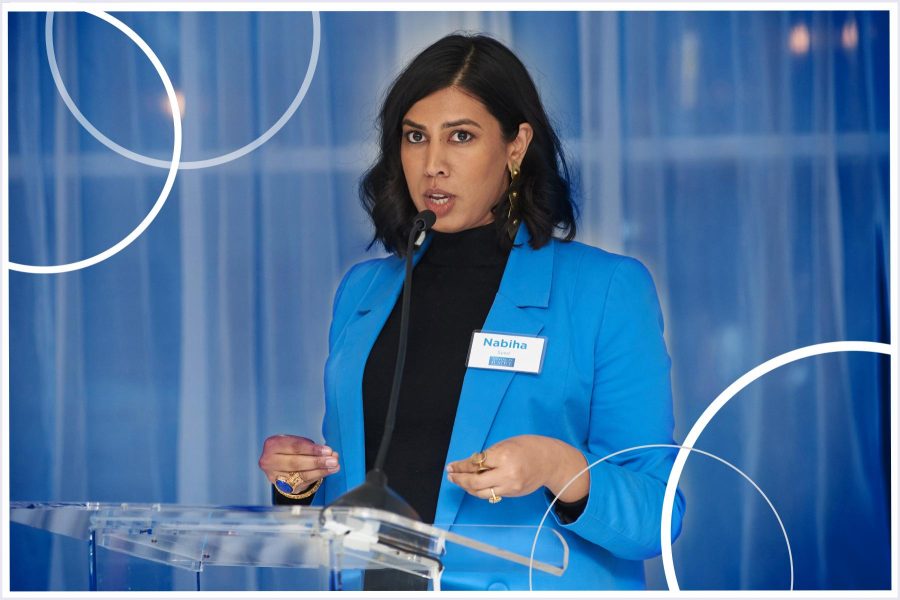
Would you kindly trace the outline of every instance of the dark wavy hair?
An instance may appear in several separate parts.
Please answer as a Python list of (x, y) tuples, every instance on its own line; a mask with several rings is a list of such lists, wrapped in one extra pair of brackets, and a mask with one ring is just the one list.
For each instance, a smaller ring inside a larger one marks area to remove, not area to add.
[[(526, 68), (516, 55), (501, 43), (484, 35), (453, 34), (440, 39), (415, 57), (390, 86), (379, 114), (380, 152), (375, 164), (363, 175), (359, 187), (360, 198), (375, 227), (372, 244), (380, 242), (389, 253), (404, 254), (412, 219), (417, 212), (412, 200), (404, 177), (400, 155), (402, 120), (412, 106), (426, 96), (449, 87), (455, 87), (479, 100), (498, 121), (504, 138), (510, 142), (516, 137), (521, 123), (529, 123), (533, 130), (533, 137), (519, 168), (520, 174), (512, 183), (518, 195), (511, 219), (523, 221), (531, 235), (531, 246), (536, 249), (548, 243), (558, 228), (565, 241), (573, 240), (576, 232), (576, 209), (571, 197), (570, 176), (560, 141), (547, 116), (533, 81)], [(508, 195), (504, 193), (492, 210), (502, 244), (511, 244)]]

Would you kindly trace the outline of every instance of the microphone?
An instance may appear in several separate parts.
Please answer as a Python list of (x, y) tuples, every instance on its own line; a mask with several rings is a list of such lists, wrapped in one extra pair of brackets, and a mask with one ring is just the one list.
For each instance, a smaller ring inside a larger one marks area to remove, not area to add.
[(405, 363), (407, 347), (413, 264), (413, 247), (417, 238), (425, 234), (435, 224), (437, 217), (432, 210), (423, 210), (414, 217), (408, 238), (405, 256), (405, 279), (403, 289), (400, 326), (397, 355), (383, 434), (373, 467), (366, 475), (366, 481), (335, 500), (328, 506), (365, 507), (389, 511), (416, 520), (421, 520), (417, 512), (400, 496), (387, 485), (387, 478), (383, 469), (395, 425), (402, 374)]
[(413, 229), (423, 233), (428, 231), (435, 224), (437, 217), (433, 211), (427, 209), (418, 213), (413, 220)]

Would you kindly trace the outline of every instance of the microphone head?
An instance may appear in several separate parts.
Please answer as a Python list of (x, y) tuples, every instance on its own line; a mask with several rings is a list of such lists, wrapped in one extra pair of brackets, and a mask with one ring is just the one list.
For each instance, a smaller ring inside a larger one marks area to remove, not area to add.
[(420, 212), (415, 216), (413, 224), (413, 229), (420, 231), (428, 231), (435, 223), (437, 219), (436, 214), (432, 211), (427, 209)]

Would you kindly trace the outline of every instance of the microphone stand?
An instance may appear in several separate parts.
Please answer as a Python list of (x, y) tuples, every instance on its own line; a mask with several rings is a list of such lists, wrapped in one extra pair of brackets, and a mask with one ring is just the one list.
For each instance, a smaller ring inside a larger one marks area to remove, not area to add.
[(402, 374), (406, 358), (413, 264), (413, 245), (417, 237), (432, 227), (436, 220), (436, 215), (429, 209), (416, 214), (408, 239), (405, 257), (406, 270), (403, 291), (398, 349), (384, 430), (378, 453), (373, 467), (366, 475), (366, 482), (340, 496), (328, 506), (357, 507), (365, 507), (383, 510), (419, 521), (421, 518), (409, 503), (387, 485), (387, 477), (383, 470), (389, 445), (395, 425)]

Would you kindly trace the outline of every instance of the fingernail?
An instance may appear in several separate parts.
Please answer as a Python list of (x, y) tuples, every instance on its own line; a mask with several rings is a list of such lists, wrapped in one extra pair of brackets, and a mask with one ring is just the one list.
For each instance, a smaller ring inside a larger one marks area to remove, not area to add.
[(327, 446), (322, 446), (320, 449), (320, 454), (325, 455), (329, 455), (333, 453), (332, 449)]
[(449, 473), (451, 473), (453, 472), (453, 468), (451, 464), (448, 464), (446, 467), (446, 471)]
[(325, 465), (328, 467), (335, 467), (338, 465), (338, 461), (336, 459), (332, 458), (328, 458), (327, 460), (326, 458)]

